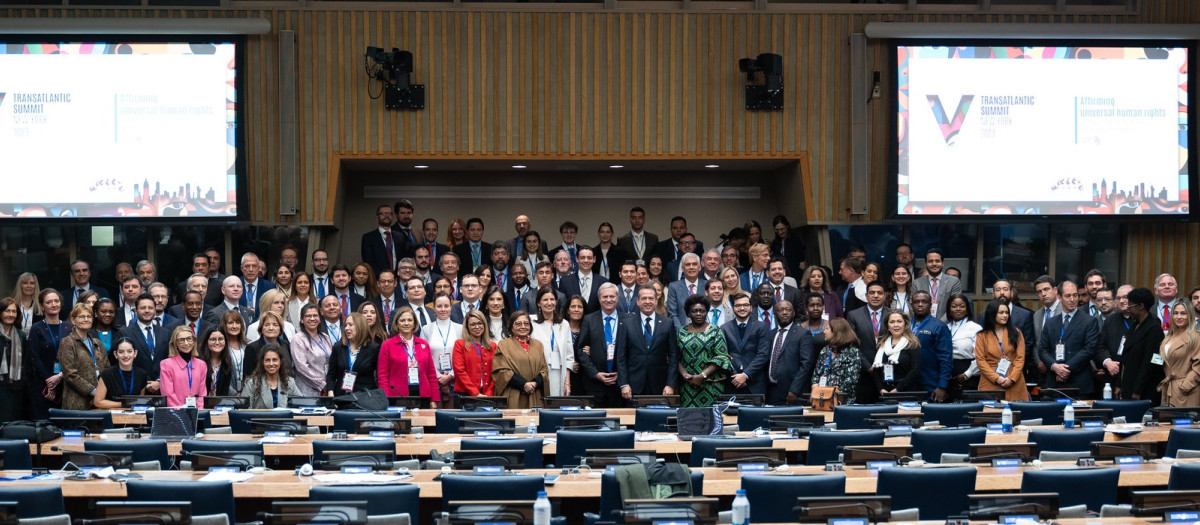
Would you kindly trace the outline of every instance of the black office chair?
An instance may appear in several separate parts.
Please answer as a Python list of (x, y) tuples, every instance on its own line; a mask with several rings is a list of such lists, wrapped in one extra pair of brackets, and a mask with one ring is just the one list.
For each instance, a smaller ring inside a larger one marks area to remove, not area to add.
[[(0, 451), (3, 451), (3, 456), (5, 469), (10, 470), (28, 470), (32, 469), (32, 457), (30, 451), (30, 445), (28, 441), (23, 439), (5, 439), (0, 441)], [(50, 445), (42, 445), (47, 447)]]
[(635, 411), (635, 419), (634, 430), (640, 432), (676, 432), (676, 427), (668, 422), (668, 419), (676, 417), (678, 411), (674, 408), (637, 408)]
[(435, 432), (441, 434), (454, 434), (458, 433), (458, 418), (501, 418), (504, 412), (498, 411), (483, 411), (435, 410)]
[(172, 462), (168, 452), (167, 441), (160, 439), (129, 439), (115, 441), (93, 440), (84, 441), (84, 450), (90, 452), (132, 451), (132, 458), (134, 462), (146, 462), (157, 461), (161, 470), (166, 470), (170, 468)]
[(1137, 423), (1141, 422), (1144, 415), (1150, 410), (1151, 400), (1097, 400), (1093, 402), (1093, 409), (1111, 409), (1114, 417), (1124, 417), (1127, 423)]
[(795, 502), (798, 496), (820, 497), (825, 496), (844, 496), (846, 476), (842, 474), (826, 474), (820, 475), (771, 476), (742, 476), (741, 481), (741, 488), (745, 490), (751, 506), (754, 522), (759, 523), (775, 522), (780, 523), (795, 522), (796, 514), (791, 505), (783, 502)]
[(1037, 444), (1039, 452), (1072, 452), (1091, 451), (1091, 442), (1104, 440), (1104, 429), (1090, 429), (1054, 430), (1044, 429), (1037, 429), (1031, 430), (1028, 436), (1028, 441)]
[(859, 446), (884, 445), (885, 430), (858, 430), (856, 431), (817, 431), (810, 434), (806, 461), (806, 465), (825, 465), (828, 461), (838, 461), (841, 447), (848, 446)]
[(975, 443), (985, 443), (987, 430), (984, 426), (964, 429), (915, 429), (912, 433), (910, 441), (914, 454), (920, 453), (924, 461), (931, 463), (941, 463), (944, 453), (969, 455), (969, 445)]
[(186, 501), (191, 503), (194, 509), (209, 514), (226, 514), (230, 524), (236, 523), (236, 510), (232, 483), (221, 481), (206, 482), (194, 481), (131, 480), (126, 483), (126, 501)]
[(463, 474), (443, 474), (441, 478), (442, 500), (442, 509), (447, 508), (449, 501), (467, 501), (508, 500), (531, 501), (536, 500), (538, 492), (545, 490), (543, 477), (539, 474), (533, 475), (516, 474), (488, 476), (479, 476)]
[(924, 416), (924, 421), (938, 421), (942, 426), (950, 427), (965, 425), (969, 423), (968, 412), (975, 412), (984, 410), (983, 404), (977, 403), (949, 403), (945, 404), (931, 403), (927, 403), (921, 407), (921, 411)]
[(898, 412), (899, 406), (895, 405), (876, 404), (874, 405), (840, 405), (834, 408), (834, 422), (838, 430), (856, 430), (869, 429), (870, 427), (868, 420), (871, 414), (894, 413)]
[(403, 419), (403, 412), (373, 412), (358, 410), (336, 410), (333, 414), (333, 431), (353, 433), (356, 431), (354, 421), (357, 419), (378, 419), (383, 418), (391, 420), (394, 419)]
[(590, 449), (634, 449), (634, 439), (635, 431), (631, 430), (619, 431), (583, 431), (561, 430), (556, 433), (557, 441), (555, 465), (559, 467), (573, 467), (579, 465), (582, 457), (586, 456), (586, 451)]
[(18, 519), (41, 518), (66, 514), (61, 485), (39, 485), (27, 486), (16, 483), (6, 483), (0, 490), (0, 500), (17, 502), (16, 510)]
[(533, 438), (495, 439), (462, 439), (459, 450), (525, 450), (524, 468), (539, 469), (544, 467), (544, 457), (543, 452), (544, 440), (540, 437)]
[(1167, 490), (1200, 490), (1200, 463), (1178, 463), (1171, 466)]
[(760, 407), (742, 406), (738, 408), (737, 420), (737, 424), (740, 431), (752, 431), (760, 427), (766, 429), (768, 428), (768, 421), (770, 417), (793, 416), (797, 416), (805, 414), (805, 408), (801, 406), (773, 407)]
[(715, 451), (718, 448), (766, 448), (772, 446), (772, 439), (768, 437), (740, 438), (708, 438), (694, 437), (692, 443), (689, 464), (691, 468), (702, 467), (704, 458), (716, 458)]
[(580, 418), (587, 417), (591, 418), (606, 417), (608, 413), (604, 410), (543, 410), (539, 412), (538, 431), (542, 433), (553, 433), (563, 429), (563, 420), (567, 418)]
[(51, 408), (49, 418), (90, 418), (101, 417), (103, 420), (103, 427), (105, 430), (114, 428), (114, 424), (111, 411), (75, 410)]
[(293, 419), (293, 413), (289, 410), (248, 410), (230, 410), (228, 413), (228, 420), (232, 433), (237, 434), (250, 434), (251, 430), (250, 419)]
[(1011, 402), (1009, 405), (1013, 411), (1020, 412), (1022, 420), (1038, 419), (1042, 419), (1042, 425), (1050, 426), (1063, 424), (1063, 412), (1066, 406), (1065, 404), (1054, 401), (1033, 401), (1031, 402)]
[(367, 512), (369, 517), (392, 516), (407, 513), (412, 524), (420, 524), (419, 486), (415, 484), (353, 485), (314, 485), (309, 488), (309, 501), (349, 501), (364, 500), (368, 501)]
[[(583, 516), (585, 525), (590, 525), (597, 522), (609, 522), (624, 523), (623, 518), (614, 518), (612, 512), (623, 508), (623, 503), (618, 482), (615, 473), (609, 472), (603, 472), (601, 476), (601, 488), (599, 514), (594, 514), (585, 512)], [(703, 481), (704, 477), (702, 471), (693, 471), (690, 473), (693, 497), (703, 497)]]
[(1172, 428), (1169, 433), (1164, 457), (1177, 457), (1177, 454), (1180, 449), (1193, 450), (1200, 450), (1200, 429)]
[(1095, 468), (1093, 469), (1050, 469), (1026, 470), (1023, 474), (1020, 491), (1029, 493), (1044, 492), (1054, 492), (1059, 494), (1059, 508), (1085, 504), (1090, 512), (1099, 512), (1102, 506), (1116, 501), (1120, 474), (1120, 468)]
[(891, 505), (894, 510), (918, 508), (921, 520), (941, 520), (964, 513), (969, 505), (968, 495), (975, 492), (977, 472), (977, 468), (973, 466), (959, 467), (919, 468), (887, 468), (879, 471), (876, 489), (877, 494), (891, 496)]

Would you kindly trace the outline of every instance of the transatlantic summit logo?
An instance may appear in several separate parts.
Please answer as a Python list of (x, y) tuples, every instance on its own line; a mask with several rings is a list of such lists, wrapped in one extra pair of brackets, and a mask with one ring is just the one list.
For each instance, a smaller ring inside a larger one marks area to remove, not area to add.
[(935, 118), (941, 130), (944, 139), (948, 145), (953, 145), (957, 136), (961, 130), (974, 97), (974, 95), (962, 95), (955, 109), (953, 117), (949, 116), (944, 108), (938, 95), (926, 95), (929, 102)]

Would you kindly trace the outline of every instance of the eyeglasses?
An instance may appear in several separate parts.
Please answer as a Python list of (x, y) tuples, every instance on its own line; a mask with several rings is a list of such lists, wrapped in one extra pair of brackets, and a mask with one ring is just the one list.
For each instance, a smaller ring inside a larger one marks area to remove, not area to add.
[(181, 337), (175, 341), (178, 343), (192, 343), (195, 341), (194, 337), (188, 336), (184, 336), (186, 337)]

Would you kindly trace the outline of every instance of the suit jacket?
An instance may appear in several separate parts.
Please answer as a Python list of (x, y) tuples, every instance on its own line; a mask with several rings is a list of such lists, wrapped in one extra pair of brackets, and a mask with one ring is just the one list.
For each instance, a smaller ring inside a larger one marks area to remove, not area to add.
[(603, 253), (598, 245), (592, 248), (596, 259), (591, 270), (593, 274), (600, 275), (604, 262), (607, 261), (609, 273), (605, 278), (611, 281), (619, 282), (619, 274), (622, 264), (627, 260), (633, 260), (635, 257), (625, 250), (614, 244), (609, 247), (607, 253)]
[[(684, 306), (685, 302), (689, 296), (688, 284), (685, 278), (669, 284), (667, 290), (667, 308), (668, 314), (675, 322), (677, 326), (682, 326), (690, 322), (684, 310)], [(698, 278), (695, 287), (695, 294), (703, 294), (706, 281), (702, 278)]]
[[(962, 284), (958, 278), (942, 273), (938, 278), (938, 285), (937, 296), (932, 303), (936, 306), (935, 312), (938, 319), (944, 322), (947, 318), (946, 313), (948, 302), (951, 295), (962, 293)], [(927, 274), (916, 279), (913, 284), (913, 291), (924, 291), (932, 293), (930, 276)]]
[[(876, 399), (879, 391), (876, 387), (874, 375), (870, 370), (877, 350), (877, 337), (874, 331), (869, 307), (863, 306), (847, 312), (845, 318), (850, 324), (859, 340), (860, 375), (857, 387), (856, 398), (856, 403), (869, 403)], [(887, 309), (883, 309), (880, 314), (880, 332), (884, 334), (884, 313)]]
[[(856, 309), (866, 306), (865, 299), (859, 298), (853, 286), (855, 283), (849, 283), (839, 292), (839, 295), (842, 299), (842, 312), (845, 314)], [(865, 282), (863, 285), (865, 290)]]
[(916, 323), (916, 327), (913, 331), (920, 342), (920, 350), (922, 354), (922, 366), (921, 377), (925, 390), (931, 392), (937, 388), (946, 389), (949, 381), (953, 365), (952, 335), (946, 324), (929, 316), (921, 323)]
[(440, 256), (451, 251), (447, 245), (435, 242), (433, 243), (421, 242), (420, 244), (411, 246), (410, 253), (415, 253), (415, 249), (419, 246), (424, 246), (430, 250), (430, 264), (433, 267), (431, 271), (436, 271), (438, 268), (438, 263)]
[(753, 319), (747, 321), (744, 338), (738, 338), (738, 322), (734, 319), (723, 324), (721, 328), (725, 336), (728, 351), (730, 356), (732, 369), (730, 375), (745, 373), (748, 377), (746, 389), (753, 394), (766, 394), (766, 382), (764, 378), (764, 371), (770, 357), (771, 347), (773, 340), (769, 331), (764, 323)]
[[(425, 285), (426, 295), (426, 300), (431, 301), (435, 296), (435, 291), (434, 286), (437, 280), (443, 276), (437, 275), (431, 281), (431, 282)], [(452, 293), (452, 299), (456, 301), (462, 299), (460, 286), (462, 274), (459, 274), (454, 279), (455, 283), (453, 289), (455, 293)]]
[[(223, 300), (222, 302), (208, 311), (204, 317), (208, 322), (219, 325), (220, 318), (230, 309)], [(253, 324), (254, 320), (248, 307), (239, 307), (238, 311), (242, 317), (246, 327), (248, 327)]]
[[(1070, 323), (1063, 329), (1063, 314), (1055, 315), (1045, 325), (1037, 345), (1038, 353), (1042, 361), (1048, 366), (1043, 382), (1049, 388), (1070, 387), (1078, 388), (1081, 394), (1090, 394), (1094, 391), (1090, 362), (1100, 345), (1100, 335), (1099, 322), (1087, 313), (1076, 310)], [(1059, 382), (1055, 374), (1049, 370), (1050, 365), (1064, 362), (1072, 371), (1065, 382)], [(1065, 359), (1056, 361), (1056, 346), (1061, 338), (1065, 348)]]
[(1141, 399), (1157, 400), (1159, 395), (1157, 388), (1165, 376), (1163, 365), (1151, 363), (1153, 355), (1159, 354), (1164, 335), (1161, 329), (1161, 319), (1152, 312), (1145, 320), (1132, 328), (1126, 336), (1124, 351), (1122, 356), (1120, 376), (1121, 396), (1126, 399), (1132, 399), (1132, 394), (1139, 394)]
[(356, 373), (353, 389), (355, 392), (371, 390), (375, 389), (377, 384), (376, 371), (380, 344), (373, 342), (367, 343), (360, 351), (354, 362), (354, 367), (350, 366), (348, 346), (340, 342), (333, 345), (328, 364), (325, 391), (333, 391), (335, 396), (346, 393), (342, 389), (343, 380), (347, 371), (352, 371)]
[[(177, 320), (182, 320), (186, 318), (186, 314), (181, 303), (167, 307), (166, 314)], [(213, 307), (204, 303), (200, 317), (202, 321), (206, 317), (208, 313)]]
[[(433, 309), (428, 306), (421, 306), (424, 310), (426, 318), (426, 323), (422, 324), (420, 312), (414, 307), (414, 314), (416, 315), (417, 323), (417, 332), (427, 324), (432, 323), (436, 320), (436, 315)], [(412, 308), (411, 303), (404, 302), (399, 305), (399, 307), (407, 306)]]
[[(801, 300), (802, 294), (799, 289), (786, 283), (783, 282), (782, 299), (789, 301), (797, 312), (804, 310), (804, 305)], [(773, 287), (777, 285), (767, 282)]]
[[(642, 257), (638, 258), (646, 263), (652, 255), (655, 247), (659, 242), (659, 237), (655, 234), (643, 230), (643, 237), (644, 241)], [(618, 247), (622, 248), (628, 256), (632, 258), (637, 257), (637, 251), (633, 239), (632, 231), (628, 231), (627, 233), (618, 238), (616, 243)]]
[[(240, 395), (249, 398), (249, 409), (270, 409), (275, 408), (269, 385), (265, 379), (261, 382), (247, 379)], [(289, 377), (285, 386), (281, 384), (278, 393), (278, 408), (284, 408), (288, 406), (287, 401), (289, 397), (300, 397), (301, 393), (298, 388), (294, 379)], [(249, 371), (246, 376), (250, 376)]]
[[(215, 324), (211, 323), (202, 315), (198, 322), (197, 320), (195, 333), (197, 334), (197, 338), (210, 328), (216, 326)], [(179, 319), (165, 325), (168, 334), (173, 333), (176, 328), (180, 326), (186, 326), (188, 322), (185, 317), (184, 319)], [(201, 348), (199, 341), (197, 343), (197, 348)]]
[[(255, 284), (255, 288), (254, 307), (251, 313), (252, 314), (250, 324), (257, 320), (260, 310), (260, 300), (262, 296), (266, 291), (274, 289), (275, 285), (270, 281), (260, 277)], [(243, 294), (239, 301), (239, 307), (248, 307), (248, 290), (245, 279), (242, 279), (243, 289)]]
[(532, 295), (536, 296), (536, 291), (531, 285), (526, 285), (526, 289), (522, 293), (520, 299), (517, 299), (516, 290), (511, 281), (508, 282), (505, 290), (503, 291), (506, 304), (510, 312), (513, 312), (523, 308), (525, 296)]
[[(352, 288), (346, 291), (350, 305), (349, 306), (349, 312), (355, 312), (361, 304), (368, 301), (365, 297), (355, 292), (354, 292)], [(338, 297), (339, 301), (341, 300), (341, 294), (335, 290), (331, 290), (330, 293)]]
[(618, 386), (630, 386), (634, 395), (661, 395), (665, 386), (676, 385), (678, 357), (674, 325), (666, 316), (654, 314), (651, 342), (647, 345), (644, 333), (644, 326), (639, 313), (624, 315), (619, 325), (616, 347), (616, 366), (618, 373)]
[(793, 322), (788, 329), (774, 369), (775, 384), (771, 384), (770, 356), (774, 349), (774, 342), (778, 334), (778, 330), (767, 334), (768, 355), (767, 372), (764, 376), (767, 387), (767, 403), (782, 405), (787, 405), (787, 394), (791, 392), (801, 396), (810, 387), (813, 363), (815, 359), (811, 335), (797, 323)]
[(637, 313), (640, 311), (637, 305), (637, 298), (640, 287), (635, 284), (632, 290), (631, 297), (631, 301), (626, 300), (624, 285), (619, 281), (615, 281), (614, 284), (616, 284), (618, 288), (618, 296), (617, 311), (623, 314), (628, 314)]
[(393, 252), (388, 251), (383, 235), (378, 228), (374, 228), (362, 235), (361, 246), (361, 260), (371, 266), (375, 271), (377, 276), (383, 270), (393, 270), (401, 254), (405, 253), (404, 248), (407, 244), (407, 237), (399, 232), (392, 231), (393, 245)]
[[(1043, 306), (1031, 314), (1031, 320), (1035, 334), (1035, 346), (1040, 343), (1042, 332), (1047, 319), (1047, 308)], [(1061, 302), (1057, 302), (1050, 313), (1050, 318), (1061, 314)], [(1040, 352), (1036, 351), (1031, 354), (1034, 365), (1041, 363)], [(1031, 356), (1027, 353), (1027, 359)]]
[[(739, 278), (740, 282), (740, 288), (749, 294), (753, 294), (755, 287), (753, 286), (753, 282), (750, 275), (751, 271), (748, 270), (740, 274)], [(764, 269), (758, 281), (758, 284), (768, 283), (769, 280)]]
[[(1033, 313), (1019, 304), (1010, 304), (1010, 323), (1020, 331), (1024, 340), (1025, 350), (1025, 357), (1036, 352), (1034, 351), (1037, 337), (1037, 332), (1034, 326), (1033, 319)], [(981, 327), (983, 323), (979, 323)]]
[[(600, 286), (609, 281), (595, 272), (590, 275), (590, 290), (587, 301), (585, 305), (585, 314), (600, 310), (600, 304), (598, 299)], [(573, 273), (563, 277), (559, 290), (569, 297), (573, 295), (583, 295), (581, 290), (580, 277), (578, 273)]]
[[(539, 310), (536, 300), (536, 294), (531, 285), (531, 290), (523, 295), (521, 301), (521, 309), (530, 314), (537, 314)], [(568, 296), (561, 291), (555, 290), (557, 304), (560, 312), (565, 312)]]
[[(520, 237), (515, 237), (505, 241), (504, 244), (510, 256), (510, 260), (515, 261), (518, 256), (524, 253), (523, 239)], [(547, 249), (547, 244), (545, 240), (541, 240), (541, 253), (546, 253)], [(518, 247), (522, 251), (518, 254)]]
[[(454, 247), (452, 251), (459, 257), (460, 263), (461, 273), (473, 272), (476, 266), (474, 265), (469, 240)], [(490, 263), (491, 257), (491, 253), (493, 246), (491, 243), (480, 241), (480, 263)]]
[[(409, 396), (408, 355), (396, 336), (389, 339), (382, 344), (378, 357), (377, 372), (378, 385), (388, 396)], [(428, 397), (434, 401), (441, 401), (437, 379), (437, 374), (430, 347), (426, 341), (418, 337), (413, 340), (414, 356), (418, 364), (418, 390), (421, 397)]]
[[(74, 292), (75, 288), (72, 284), (72, 286), (61, 290), (59, 292), (63, 300), (63, 313), (69, 313), (74, 306), (76, 301), (76, 296)], [(89, 283), (89, 290), (97, 293), (100, 298), (109, 298), (110, 296), (107, 290), (92, 283)]]
[[(467, 302), (463, 301), (452, 305), (450, 320), (456, 323), (464, 324), (465, 314), (463, 310)], [(476, 309), (483, 309), (484, 304), (481, 298), (476, 306)]]
[[(580, 333), (575, 345), (576, 360), (580, 365), (580, 372), (584, 380), (584, 391), (590, 393), (597, 393), (602, 392), (608, 387), (594, 378), (598, 372), (609, 372), (607, 358), (607, 351), (604, 327), (604, 311), (597, 311), (586, 315), (581, 322)], [(612, 315), (616, 318), (613, 330), (614, 344), (623, 322), (619, 313), (614, 311)], [(618, 372), (614, 355), (614, 361), (611, 372)], [(586, 346), (590, 349), (588, 353), (583, 352)]]
[[(422, 237), (422, 233), (419, 225), (413, 230), (411, 223), (409, 229), (405, 230), (399, 223), (394, 223), (391, 228), (393, 234), (396, 253), (396, 261), (406, 257), (411, 257), (415, 249), (416, 243), (421, 241)], [(382, 235), (379, 238), (382, 244)]]
[[(1111, 359), (1119, 363), (1123, 360), (1124, 354), (1120, 345), (1122, 338), (1126, 338), (1131, 330), (1138, 325), (1136, 320), (1131, 318), (1127, 319), (1118, 312), (1105, 320), (1101, 325), (1101, 347), (1092, 363), (1099, 369), (1103, 366), (1104, 360)], [(1119, 350), (1123, 353), (1118, 354)]]
[[(151, 348), (139, 323), (136, 321), (131, 325), (123, 328), (119, 331), (120, 337), (125, 337), (131, 340), (137, 353), (133, 364), (145, 371), (149, 380), (157, 380), (160, 374), (159, 363), (168, 357), (170, 335), (171, 331), (165, 326), (153, 328), (154, 340), (154, 346)], [(117, 358), (111, 353), (113, 349), (109, 349), (109, 361), (115, 363)]]
[(770, 252), (772, 256), (783, 256), (787, 261), (786, 269), (789, 276), (798, 277), (802, 276), (802, 268), (801, 264), (806, 262), (806, 247), (801, 239), (797, 230), (793, 229), (788, 234), (787, 238), (781, 241), (777, 236), (770, 244)]
[[(676, 247), (672, 238), (668, 237), (654, 245), (653, 251), (653, 255), (659, 255), (664, 264), (677, 260), (676, 253)], [(699, 255), (704, 253), (703, 243), (697, 239), (694, 253)]]

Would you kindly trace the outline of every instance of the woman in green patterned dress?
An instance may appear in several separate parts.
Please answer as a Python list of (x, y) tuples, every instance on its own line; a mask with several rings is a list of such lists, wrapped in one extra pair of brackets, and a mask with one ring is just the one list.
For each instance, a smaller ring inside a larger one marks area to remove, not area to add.
[(700, 407), (711, 406), (724, 391), (723, 383), (727, 376), (727, 372), (731, 365), (724, 336), (720, 328), (708, 323), (709, 303), (703, 295), (693, 295), (685, 300), (684, 309), (691, 323), (678, 329), (677, 336), (679, 355), (678, 369), (683, 380), (681, 388), (681, 405), (685, 407)]

